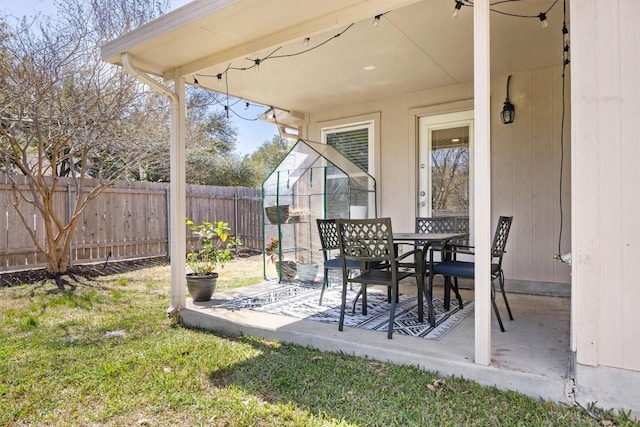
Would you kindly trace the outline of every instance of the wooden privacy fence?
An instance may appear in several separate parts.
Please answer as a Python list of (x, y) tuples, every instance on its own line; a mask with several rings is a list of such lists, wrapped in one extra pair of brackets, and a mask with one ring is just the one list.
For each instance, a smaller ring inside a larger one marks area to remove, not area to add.
[[(100, 194), (84, 212), (73, 235), (72, 246), (68, 255), (72, 264), (151, 257), (167, 256), (169, 251), (169, 184), (162, 183), (118, 181)], [(227, 187), (186, 185), (186, 215), (196, 223), (204, 221), (224, 221), (229, 223), (233, 234), (240, 238), (243, 246), (258, 250), (262, 250), (262, 209), (261, 190), (242, 187)], [(45, 267), (47, 263), (46, 257), (38, 252), (14, 207), (11, 186), (6, 176), (0, 175), (0, 211), (4, 223), (0, 232), (0, 272)], [(55, 207), (65, 219), (75, 195), (70, 180), (61, 178), (54, 194)], [(45, 245), (44, 223), (41, 215), (36, 209), (22, 201), (20, 205), (21, 212), (31, 223), (41, 244)], [(28, 192), (26, 178), (18, 177), (22, 189)], [(87, 183), (88, 191), (95, 182), (90, 179)], [(187, 229), (187, 237), (192, 235)]]

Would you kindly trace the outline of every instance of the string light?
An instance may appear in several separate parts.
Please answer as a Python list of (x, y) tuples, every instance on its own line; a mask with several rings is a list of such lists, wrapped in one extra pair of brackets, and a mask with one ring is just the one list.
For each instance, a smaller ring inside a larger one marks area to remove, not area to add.
[[(209, 74), (198, 74), (198, 77), (216, 77), (219, 86), (223, 87), (223, 78), (230, 70), (239, 71), (246, 71), (252, 68), (256, 71), (259, 69), (259, 65), (269, 59), (291, 57), (297, 56), (318, 48), (336, 38), (337, 38), (353, 27), (354, 23), (352, 23), (345, 28), (345, 29), (320, 43), (310, 48), (305, 49), (301, 51), (289, 54), (281, 55), (273, 55), (282, 48), (280, 46), (264, 57), (255, 59), (249, 58), (245, 58), (249, 61), (253, 61), (253, 65), (249, 67), (234, 67), (230, 63), (224, 71), (213, 75)], [(310, 41), (310, 38), (306, 37), (304, 41)]]
[(456, 3), (452, 16), (452, 18), (456, 18), (458, 15), (460, 10), (463, 5), (462, 1), (456, 1)]
[[(229, 64), (224, 71), (216, 74), (198, 74), (198, 77), (216, 77), (219, 87), (223, 87), (223, 77), (232, 70), (237, 71), (246, 71), (252, 68), (258, 72), (260, 64), (269, 59), (291, 57), (297, 56), (318, 48), (339, 37), (353, 27), (355, 23), (351, 23), (346, 28), (316, 45), (309, 48), (310, 38), (306, 37), (303, 41), (304, 49), (300, 51), (289, 54), (278, 55), (274, 55), (281, 47), (276, 48), (270, 53), (264, 57), (255, 59), (249, 58), (245, 58), (249, 61), (253, 61), (253, 65), (249, 67), (235, 67)], [(226, 105), (219, 101), (216, 103), (224, 106), (225, 114), (229, 119), (229, 111), (242, 120), (251, 121), (256, 121), (260, 118), (247, 118), (240, 115), (231, 107), (243, 100), (238, 100), (229, 106), (229, 95), (227, 86), (226, 101)], [(271, 114), (269, 115), (268, 111), (264, 114), (272, 119), (270, 120), (276, 120), (276, 113), (274, 107), (270, 107)], [(257, 104), (252, 104), (247, 101), (243, 101), (245, 104), (245, 111), (248, 111), (250, 106), (263, 107)], [(194, 81), (197, 85), (197, 79), (193, 75)], [(382, 16), (382, 14), (377, 16)]]
[(569, 33), (566, 24), (567, 11), (566, 10), (566, 0), (563, 0), (563, 24), (562, 28), (563, 40), (563, 55), (562, 78), (562, 104), (561, 115), (560, 138), (560, 160), (559, 183), (559, 217), (558, 247), (557, 258), (566, 263), (566, 259), (562, 255), (562, 242), (564, 218), (563, 200), (564, 172), (564, 137), (566, 106), (566, 69), (570, 62), (569, 57)]
[(547, 20), (546, 13), (542, 12), (538, 15), (539, 20), (540, 18), (541, 24), (543, 29), (547, 28), (549, 24)]
[[(318, 48), (343, 34), (353, 27), (355, 23), (351, 23), (342, 31), (328, 38), (322, 42), (310, 48), (308, 47), (310, 43), (310, 38), (306, 36), (303, 40), (303, 45), (304, 49), (298, 52), (280, 55), (274, 55), (282, 46), (279, 47), (265, 57), (252, 59), (247, 57), (246, 59), (253, 62), (253, 66), (241, 67), (233, 67), (230, 63), (224, 71), (213, 75), (198, 74), (198, 77), (213, 77), (217, 78), (218, 86), (223, 87), (223, 82), (222, 78), (231, 70), (246, 71), (252, 68), (258, 73), (260, 66), (265, 60), (279, 58), (294, 57)], [(554, 0), (550, 7), (547, 10), (536, 15), (523, 15), (504, 12), (491, 7), (503, 3), (507, 3), (521, 0), (497, 0), (490, 4), (490, 11), (501, 14), (515, 17), (528, 18), (539, 18), (544, 29), (549, 25), (545, 15), (557, 4), (558, 0)], [(455, 2), (452, 18), (457, 17), (462, 6), (473, 7), (473, 0), (454, 0)], [(565, 63), (569, 62), (568, 30), (566, 30), (566, 25), (563, 25), (564, 47), (564, 51), (563, 56)], [(382, 16), (389, 12), (375, 15), (373, 21), (373, 26), (378, 27)], [(258, 120), (256, 119), (247, 119), (237, 114), (226, 104), (225, 109), (227, 117), (229, 116), (229, 110), (244, 120)], [(195, 85), (199, 85), (199, 82), (195, 75), (193, 77)], [(245, 105), (245, 111), (248, 110), (249, 104), (248, 101)], [(227, 102), (229, 97), (228, 88), (227, 86)]]
[(265, 117), (270, 120), (276, 120), (276, 112), (275, 108), (271, 106), (264, 114)]
[[(550, 7), (545, 11), (535, 15), (526, 15), (507, 12), (500, 10), (495, 8), (495, 6), (505, 3), (510, 3), (516, 1), (522, 1), (520, 0), (497, 0), (490, 4), (490, 11), (496, 13), (508, 16), (522, 18), (538, 18), (540, 21), (543, 29), (548, 27), (549, 24), (547, 20), (547, 13), (556, 5), (559, 0), (554, 0)], [(457, 17), (462, 6), (468, 6), (473, 7), (474, 5), (473, 0), (454, 0), (455, 2), (454, 10), (451, 18)]]
[(566, 25), (566, 21), (563, 21), (562, 33), (563, 35), (563, 64), (565, 65), (569, 63), (570, 62), (569, 57), (569, 37), (568, 30)]

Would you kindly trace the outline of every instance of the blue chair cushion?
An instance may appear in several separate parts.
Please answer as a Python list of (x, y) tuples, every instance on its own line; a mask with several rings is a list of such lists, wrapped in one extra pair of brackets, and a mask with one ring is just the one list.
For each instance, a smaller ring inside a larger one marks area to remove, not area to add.
[[(326, 261), (325, 260), (324, 267), (326, 269), (340, 269), (342, 268), (341, 259), (339, 258), (333, 258)], [(360, 268), (360, 264), (358, 261), (352, 260), (347, 260), (346, 265), (347, 265), (347, 269), (358, 269)]]
[[(475, 271), (475, 262), (457, 261), (446, 261), (434, 265), (432, 270), (434, 274), (439, 274), (447, 276), (452, 276), (468, 278), (473, 278)], [(491, 264), (491, 272), (492, 276), (499, 272), (499, 264)]]

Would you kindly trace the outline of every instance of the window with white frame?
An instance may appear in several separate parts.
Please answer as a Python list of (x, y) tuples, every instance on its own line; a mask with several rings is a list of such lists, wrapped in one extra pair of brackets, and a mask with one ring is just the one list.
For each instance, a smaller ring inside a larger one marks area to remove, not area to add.
[(332, 146), (342, 154), (365, 171), (371, 174), (373, 167), (373, 155), (373, 143), (374, 121), (368, 121), (343, 126), (327, 128), (322, 128), (322, 142)]
[[(366, 172), (373, 175), (373, 163), (374, 120), (361, 122), (332, 127), (321, 128), (322, 142), (332, 146), (352, 162)], [(358, 216), (373, 216), (375, 199), (370, 193), (356, 193), (350, 195), (351, 199), (334, 203), (334, 207), (345, 203), (351, 206), (351, 217), (354, 217), (354, 208), (365, 209), (358, 212)], [(341, 181), (345, 178), (332, 178), (332, 170), (329, 168), (327, 179), (327, 193), (332, 193), (332, 187), (338, 188), (347, 184)], [(332, 206), (327, 206), (327, 217), (333, 217)]]

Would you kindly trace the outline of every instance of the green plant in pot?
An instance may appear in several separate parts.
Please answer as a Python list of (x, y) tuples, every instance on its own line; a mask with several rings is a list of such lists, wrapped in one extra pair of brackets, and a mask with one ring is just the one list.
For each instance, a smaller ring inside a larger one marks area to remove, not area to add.
[(264, 248), (269, 261), (275, 265), (281, 282), (282, 280), (291, 281), (295, 279), (296, 273), (296, 263), (293, 261), (285, 260), (281, 260), (279, 256), (280, 254), (280, 241), (274, 237), (270, 237), (268, 242), (266, 242)]
[(225, 263), (231, 259), (231, 248), (239, 244), (239, 240), (229, 235), (230, 229), (228, 222), (218, 221), (213, 223), (206, 221), (196, 225), (192, 220), (187, 219), (186, 224), (197, 237), (199, 244), (198, 248), (192, 243), (191, 251), (187, 253), (186, 263), (191, 272), (186, 275), (187, 285), (190, 294), (195, 302), (209, 300), (215, 289), (218, 277), (217, 268), (223, 268)]

